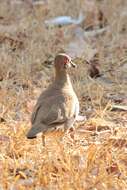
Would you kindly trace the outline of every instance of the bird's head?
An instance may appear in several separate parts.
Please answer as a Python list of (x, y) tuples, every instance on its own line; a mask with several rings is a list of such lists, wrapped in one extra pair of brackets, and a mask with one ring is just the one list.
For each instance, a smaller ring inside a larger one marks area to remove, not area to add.
[(62, 53), (58, 54), (55, 58), (54, 65), (55, 63), (55, 69), (58, 71), (65, 71), (72, 67), (76, 67), (76, 64), (72, 62), (71, 57), (64, 53)]

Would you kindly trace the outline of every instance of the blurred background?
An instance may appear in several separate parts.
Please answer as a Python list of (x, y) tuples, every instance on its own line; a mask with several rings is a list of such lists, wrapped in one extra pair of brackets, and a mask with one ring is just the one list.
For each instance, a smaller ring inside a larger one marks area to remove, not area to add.
[[(25, 75), (28, 79), (34, 73), (39, 70), (41, 70), (45, 63), (49, 66), (57, 52), (66, 52), (73, 58), (81, 58), (83, 63), (85, 60), (90, 61), (97, 57), (99, 63), (102, 70), (114, 68), (112, 69), (115, 71), (119, 71), (119, 65), (123, 64), (126, 58), (126, 52), (127, 44), (126, 39), (127, 31), (127, 4), (126, 0), (68, 0), (70, 1), (63, 0), (59, 1), (55, 0), (5, 0), (0, 2), (0, 49), (1, 47), (0, 56), (0, 76), (1, 80), (9, 73), (12, 75)], [(114, 71), (113, 75), (117, 75)], [(83, 67), (86, 67), (85, 62)]]

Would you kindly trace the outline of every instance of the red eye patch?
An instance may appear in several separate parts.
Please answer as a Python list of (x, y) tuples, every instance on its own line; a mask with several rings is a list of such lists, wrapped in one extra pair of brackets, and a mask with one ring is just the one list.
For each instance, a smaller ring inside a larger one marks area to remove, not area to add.
[(71, 61), (67, 58), (69, 57), (64, 57), (64, 64), (68, 64), (67, 63)]

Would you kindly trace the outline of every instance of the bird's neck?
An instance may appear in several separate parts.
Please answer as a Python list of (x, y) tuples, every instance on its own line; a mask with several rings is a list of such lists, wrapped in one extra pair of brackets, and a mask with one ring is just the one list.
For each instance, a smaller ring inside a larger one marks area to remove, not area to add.
[(64, 72), (58, 72), (56, 71), (55, 79), (55, 83), (60, 86), (66, 87), (67, 86), (72, 86), (69, 74), (66, 72), (62, 73)]

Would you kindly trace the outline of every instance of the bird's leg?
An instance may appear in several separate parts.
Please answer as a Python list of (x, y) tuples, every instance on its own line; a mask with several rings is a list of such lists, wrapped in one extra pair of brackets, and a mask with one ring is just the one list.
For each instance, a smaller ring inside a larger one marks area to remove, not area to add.
[(45, 136), (43, 132), (42, 135), (42, 144), (45, 148)]
[(75, 117), (71, 117), (73, 118), (68, 119), (66, 124), (65, 129), (67, 129), (67, 135), (68, 133), (72, 140), (73, 139), (74, 141), (74, 136), (75, 130), (74, 125), (73, 125), (75, 121)]
[(72, 126), (68, 129), (68, 133), (70, 137), (70, 138), (74, 140), (75, 138), (74, 139), (75, 135), (74, 137), (75, 131), (75, 130), (74, 126)]

